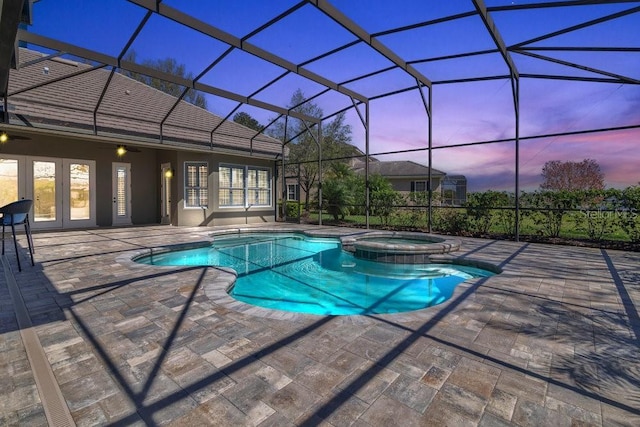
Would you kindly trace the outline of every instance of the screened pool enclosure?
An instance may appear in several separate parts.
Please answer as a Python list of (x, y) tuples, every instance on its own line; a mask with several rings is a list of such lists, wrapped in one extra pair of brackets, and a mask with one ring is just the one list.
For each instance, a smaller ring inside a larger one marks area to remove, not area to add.
[[(109, 137), (130, 145), (202, 152), (230, 153), (272, 161), (280, 171), (286, 169), (288, 149), (301, 135), (284, 133), (276, 145), (266, 132), (296, 122), (317, 144), (318, 183), (322, 183), (323, 165), (328, 159), (320, 150), (324, 127), (341, 114), (352, 131), (350, 143), (360, 150), (364, 162), (366, 223), (369, 227), (369, 159), (410, 159), (428, 167), (424, 180), (431, 184), (433, 170), (444, 170), (452, 177), (466, 175), (469, 188), (493, 188), (514, 193), (515, 237), (519, 235), (520, 190), (534, 186), (542, 164), (550, 159), (571, 160), (598, 158), (611, 185), (632, 185), (640, 134), (640, 1), (580, 0), (543, 1), (461, 0), (446, 1), (403, 0), (398, 2), (337, 0), (196, 2), (183, 0), (149, 1), (69, 2), (4, 0), (0, 17), (0, 88), (2, 119), (1, 131), (14, 138), (40, 135)], [(140, 75), (174, 85), (175, 104), (142, 112), (129, 107), (125, 99), (133, 93), (111, 93), (115, 74)], [(194, 90), (202, 96), (216, 121), (194, 117), (182, 105)], [(263, 125), (260, 131), (228, 126), (234, 115), (245, 112)], [(182, 74), (160, 71), (149, 63), (171, 57), (184, 66)], [(288, 199), (287, 173), (280, 173), (273, 188), (275, 199)], [(80, 65), (60, 75), (41, 64), (52, 59)], [(38, 67), (38, 79), (18, 80), (19, 69)], [(426, 189), (427, 228), (431, 231), (433, 191)], [(77, 85), (77, 98), (57, 97), (57, 89)], [(236, 196), (230, 180), (219, 191), (230, 204)], [(298, 89), (305, 95), (305, 105), (290, 105), (291, 95)], [(268, 186), (258, 186), (260, 201), (269, 201)], [(270, 177), (256, 168), (253, 181), (266, 182)], [(93, 77), (90, 94), (76, 83)], [(126, 132), (116, 124), (125, 119), (131, 122)], [(225, 176), (233, 177), (235, 165), (227, 165)], [(41, 109), (28, 104), (38, 97)], [(316, 187), (321, 201), (322, 185)]]

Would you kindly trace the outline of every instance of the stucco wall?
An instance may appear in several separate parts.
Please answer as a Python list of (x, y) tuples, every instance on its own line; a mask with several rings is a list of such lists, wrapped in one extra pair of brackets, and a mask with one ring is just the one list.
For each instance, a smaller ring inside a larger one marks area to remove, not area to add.
[[(170, 163), (174, 173), (170, 183), (171, 189), (171, 224), (176, 225), (194, 226), (203, 225), (239, 225), (253, 223), (275, 222), (275, 202), (277, 198), (272, 190), (272, 205), (268, 207), (246, 209), (219, 207), (218, 200), (218, 168), (220, 163), (266, 167), (271, 169), (272, 189), (275, 184), (275, 170), (273, 161), (235, 156), (193, 152), (183, 152), (142, 147), (130, 150), (122, 158), (116, 155), (116, 145), (80, 139), (35, 135), (29, 140), (15, 140), (0, 146), (0, 158), (2, 154), (92, 160), (96, 161), (96, 225), (101, 226), (112, 226), (113, 197), (112, 186), (112, 162), (129, 163), (131, 168), (132, 221), (134, 225), (160, 223), (161, 164)], [(186, 161), (206, 161), (209, 167), (208, 185), (209, 189), (209, 205), (207, 209), (195, 208), (184, 208), (184, 167)]]
[[(400, 179), (392, 178), (388, 178), (392, 185), (394, 190), (405, 193), (411, 193), (411, 182), (418, 181), (427, 181), (427, 177), (423, 178), (404, 178)], [(431, 188), (433, 192), (439, 192), (441, 191), (440, 187), (441, 181), (439, 178), (432, 178), (431, 183)]]
[[(218, 194), (219, 186), (218, 168), (221, 163), (243, 166), (248, 165), (252, 166), (267, 167), (271, 169), (272, 189), (274, 185), (274, 161), (217, 154), (178, 152), (176, 162), (176, 179), (177, 191), (175, 199), (175, 206), (176, 216), (172, 223), (178, 225), (236, 225), (271, 222), (275, 221), (275, 207), (274, 196), (272, 190), (272, 203), (270, 207), (244, 209), (244, 207), (231, 208), (219, 206)], [(209, 203), (208, 208), (186, 208), (184, 200), (184, 176), (185, 162), (202, 161), (208, 163), (209, 177), (208, 175)]]
[(129, 152), (122, 157), (118, 157), (116, 153), (116, 145), (96, 142), (79, 139), (71, 139), (54, 136), (34, 135), (28, 140), (14, 140), (2, 145), (0, 154), (17, 155), (85, 160), (94, 160), (96, 164), (96, 225), (101, 226), (112, 226), (112, 207), (113, 203), (112, 188), (112, 162), (131, 163), (132, 203), (132, 224), (149, 224), (158, 222), (159, 212), (158, 190), (160, 173), (155, 171), (157, 150), (146, 148), (140, 148), (138, 152)]

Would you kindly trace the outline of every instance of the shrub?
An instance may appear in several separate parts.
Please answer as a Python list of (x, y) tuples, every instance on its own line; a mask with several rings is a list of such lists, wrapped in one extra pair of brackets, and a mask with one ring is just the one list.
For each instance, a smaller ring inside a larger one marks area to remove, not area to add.
[(489, 190), (484, 192), (470, 193), (466, 204), (469, 226), (475, 231), (482, 234), (487, 234), (496, 219), (495, 211), (491, 208), (509, 205), (509, 197), (507, 193)]
[(370, 190), (370, 204), (371, 214), (379, 217), (383, 225), (388, 225), (391, 217), (397, 210), (397, 205), (405, 203), (402, 195), (394, 190), (390, 182), (385, 178), (377, 174), (374, 175), (370, 176), (369, 184)]
[(467, 216), (462, 212), (456, 209), (440, 208), (435, 208), (433, 211), (433, 216), (432, 227), (436, 230), (445, 233), (456, 234), (460, 234), (467, 230), (468, 225)]
[(620, 192), (620, 199), (621, 209), (618, 218), (618, 223), (623, 230), (628, 236), (633, 243), (640, 243), (640, 186), (630, 186)]
[(590, 240), (601, 241), (605, 235), (614, 231), (616, 211), (620, 202), (620, 191), (613, 189), (607, 190), (584, 190), (575, 192), (576, 198), (580, 200), (580, 214), (574, 217), (577, 230), (585, 232)]
[(580, 200), (575, 191), (561, 190), (563, 191), (541, 191), (532, 193), (531, 198), (534, 207), (540, 209), (533, 214), (534, 222), (541, 227), (542, 233), (550, 237), (558, 237), (562, 228), (563, 221), (567, 212), (576, 208)]
[(333, 216), (334, 220), (342, 219), (349, 214), (349, 206), (353, 204), (352, 190), (344, 179), (337, 178), (333, 178), (326, 181), (323, 186), (322, 189), (323, 206), (326, 211)]
[[(286, 201), (286, 217), (289, 218), (298, 218), (299, 216), (300, 202), (296, 201)], [(283, 216), (283, 212), (282, 201), (278, 201), (279, 208), (278, 210), (280, 213), (281, 218)]]

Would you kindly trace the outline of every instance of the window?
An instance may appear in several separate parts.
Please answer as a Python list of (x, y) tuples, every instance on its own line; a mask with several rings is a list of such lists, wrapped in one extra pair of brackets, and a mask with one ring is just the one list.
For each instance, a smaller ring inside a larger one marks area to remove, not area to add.
[(220, 206), (244, 206), (244, 167), (226, 166), (220, 166), (219, 173), (219, 202)]
[(426, 192), (427, 190), (426, 181), (412, 181), (411, 184), (411, 192)]
[(258, 206), (270, 206), (270, 197), (271, 193), (269, 175), (269, 170), (263, 169), (247, 168), (248, 178), (248, 182), (247, 186), (248, 192), (248, 204)]
[(288, 184), (287, 187), (287, 200), (297, 201), (298, 199), (298, 185), (296, 184)]
[(185, 162), (185, 207), (208, 207), (208, 166), (206, 162)]
[(222, 207), (236, 207), (267, 206), (271, 206), (271, 184), (270, 169), (246, 166), (220, 165), (219, 170), (219, 205)]

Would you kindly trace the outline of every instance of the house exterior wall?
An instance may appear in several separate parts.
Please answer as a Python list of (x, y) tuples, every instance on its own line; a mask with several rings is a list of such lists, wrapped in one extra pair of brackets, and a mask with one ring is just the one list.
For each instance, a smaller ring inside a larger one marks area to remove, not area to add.
[[(121, 161), (131, 163), (132, 222), (134, 224), (152, 224), (159, 223), (160, 219), (160, 202), (159, 198), (160, 194), (160, 179), (159, 164), (157, 160), (157, 154), (158, 150), (141, 148), (139, 152), (134, 152), (128, 153), (123, 157)], [(111, 150), (113, 153), (113, 146)]]
[[(175, 222), (172, 218), (172, 223), (178, 225), (235, 225), (259, 223), (274, 222), (277, 197), (275, 193), (275, 166), (273, 161), (260, 159), (218, 154), (178, 152), (176, 162), (176, 175), (177, 196), (172, 204), (176, 214)], [(271, 180), (271, 205), (267, 207), (221, 207), (219, 203), (219, 164), (228, 164), (240, 166), (252, 166), (269, 168)], [(209, 198), (207, 208), (197, 208), (185, 207), (185, 191), (184, 184), (185, 162), (198, 162), (196, 161), (206, 162), (208, 166), (208, 190)]]
[[(177, 203), (176, 203), (179, 185), (182, 182), (178, 174), (177, 168), (178, 166), (178, 152), (171, 150), (158, 150), (157, 156), (157, 168), (155, 173), (159, 180), (164, 178), (161, 176), (162, 170), (161, 168), (163, 164), (168, 164), (171, 168), (174, 176), (169, 180), (170, 196), (170, 209), (169, 207), (171, 222), (172, 224), (177, 225), (176, 219), (178, 214), (177, 211)], [(160, 214), (158, 211), (158, 221), (160, 221)]]
[[(174, 172), (173, 177), (170, 181), (171, 196), (170, 200), (171, 224), (185, 226), (214, 225), (238, 225), (271, 222), (275, 221), (275, 213), (277, 197), (275, 193), (275, 166), (273, 161), (268, 160), (227, 155), (148, 148), (142, 147), (128, 152), (122, 157), (117, 157), (115, 144), (92, 141), (88, 138), (71, 138), (38, 134), (31, 136), (29, 140), (15, 140), (0, 146), (0, 159), (4, 155), (91, 160), (96, 162), (95, 181), (96, 205), (96, 226), (111, 226), (113, 215), (112, 166), (114, 162), (131, 164), (131, 222), (135, 225), (160, 223), (161, 164), (169, 163)], [(271, 205), (267, 207), (252, 207), (248, 209), (241, 207), (220, 207), (218, 196), (218, 168), (221, 163), (245, 166), (243, 165), (269, 168), (271, 179)], [(206, 209), (198, 208), (186, 208), (184, 203), (185, 163), (190, 161), (202, 161), (208, 163), (208, 193), (209, 205)]]
[[(406, 195), (411, 193), (411, 183), (417, 181), (427, 181), (427, 177), (416, 177), (414, 178), (387, 178), (391, 183), (394, 190), (402, 193)], [(431, 183), (431, 188), (434, 193), (439, 193), (441, 190), (440, 186), (441, 182), (441, 178), (432, 178)]]
[[(91, 65), (51, 56), (22, 48), (19, 55), (26, 61), (38, 61), (38, 66), (27, 66), (10, 70), (9, 86), (2, 121), (8, 125), (1, 130), (31, 136), (30, 140), (17, 140), (0, 145), (0, 152), (15, 155), (7, 169), (38, 156), (58, 159), (49, 163), (64, 166), (37, 165), (51, 176), (38, 175), (42, 186), (56, 187), (47, 194), (47, 202), (40, 205), (43, 210), (49, 209), (49, 214), (38, 212), (41, 227), (71, 227), (71, 201), (70, 193), (60, 192), (58, 178), (71, 180), (70, 165), (77, 159), (95, 162), (90, 193), (96, 200), (89, 206), (96, 209), (83, 224), (102, 226), (159, 223), (190, 226), (201, 225), (239, 224), (274, 221), (277, 198), (272, 190), (270, 206), (254, 207), (218, 207), (218, 167), (220, 162), (270, 168), (272, 189), (275, 172), (272, 159), (287, 153), (280, 141), (229, 120), (123, 75), (102, 69), (92, 69)], [(207, 207), (186, 208), (184, 202), (185, 184), (184, 161), (202, 161), (208, 164)], [(120, 182), (117, 203), (113, 189), (114, 163), (119, 163)], [(126, 201), (122, 177), (129, 171), (131, 204)], [(116, 144), (129, 144), (131, 148), (123, 157), (116, 156)], [(256, 189), (252, 196), (264, 201), (266, 192)], [(174, 176), (164, 175), (162, 168), (169, 164)], [(25, 174), (27, 167), (19, 165), (18, 175)], [(15, 189), (7, 187), (11, 198), (15, 197)], [(63, 215), (58, 217), (56, 210), (62, 205)], [(20, 181), (11, 175), (12, 184)], [(265, 175), (259, 174), (259, 179), (264, 183)], [(171, 203), (161, 205), (166, 197)], [(119, 208), (114, 217), (115, 205)]]
[(141, 148), (139, 152), (129, 152), (123, 157), (117, 157), (115, 145), (96, 142), (81, 138), (72, 139), (56, 136), (36, 134), (31, 136), (29, 140), (22, 140), (10, 141), (2, 146), (0, 154), (55, 158), (61, 159), (66, 158), (82, 160), (92, 160), (96, 162), (96, 226), (112, 226), (112, 162), (131, 163), (132, 221), (133, 224), (148, 224), (158, 222), (159, 214), (158, 189), (157, 174), (152, 172), (156, 161), (157, 150)]

